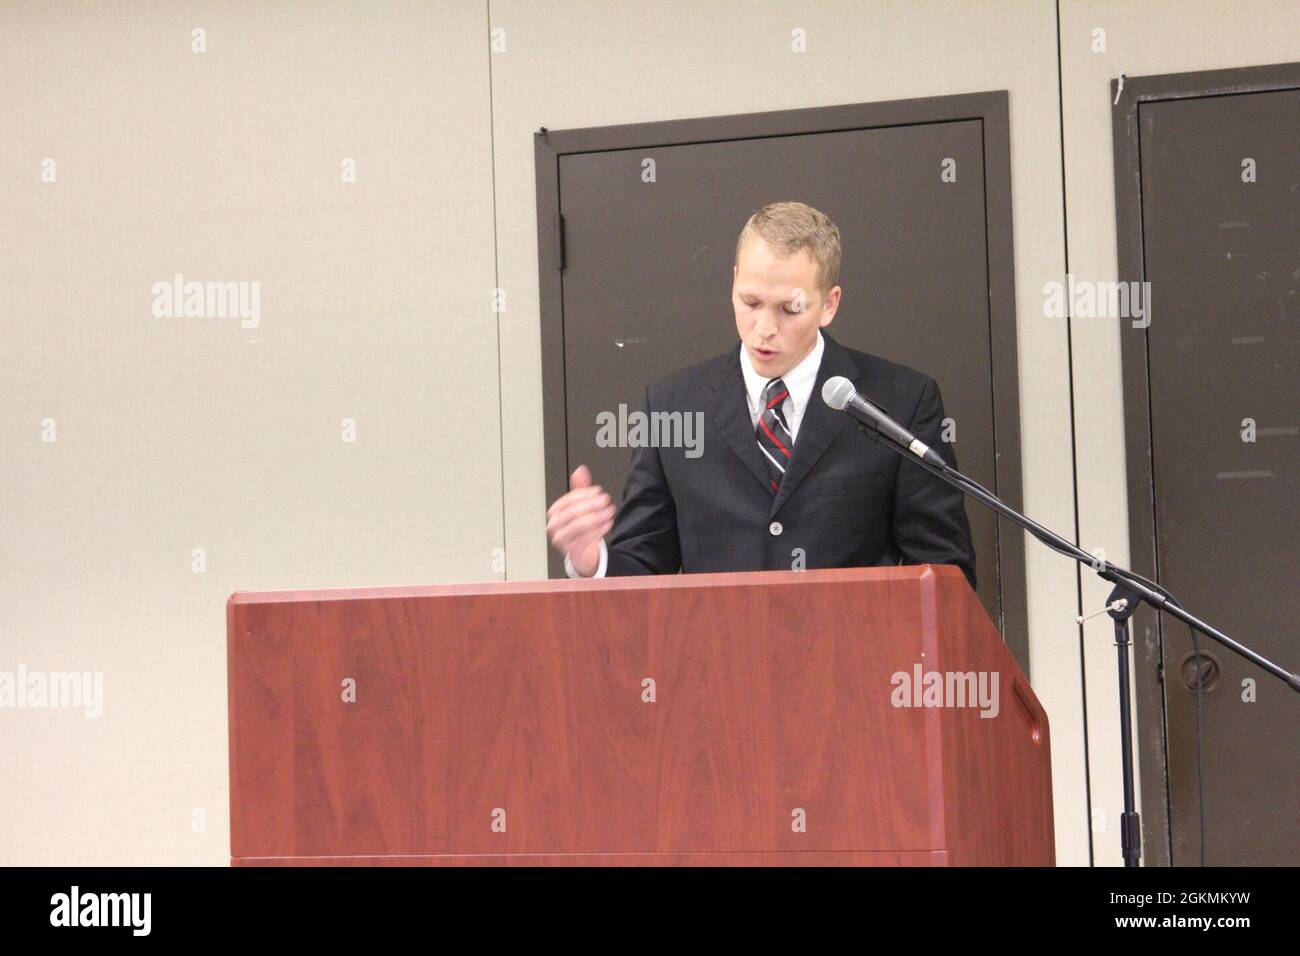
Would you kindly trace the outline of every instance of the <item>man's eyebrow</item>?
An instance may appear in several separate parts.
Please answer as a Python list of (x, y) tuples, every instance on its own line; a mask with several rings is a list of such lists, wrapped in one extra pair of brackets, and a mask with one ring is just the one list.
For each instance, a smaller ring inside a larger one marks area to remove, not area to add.
[[(772, 297), (775, 301), (780, 301), (784, 303), (792, 303), (798, 301), (800, 296), (798, 289), (788, 296), (784, 296), (776, 295)], [(738, 295), (743, 298), (764, 298), (763, 293), (750, 290), (743, 289), (738, 291)]]

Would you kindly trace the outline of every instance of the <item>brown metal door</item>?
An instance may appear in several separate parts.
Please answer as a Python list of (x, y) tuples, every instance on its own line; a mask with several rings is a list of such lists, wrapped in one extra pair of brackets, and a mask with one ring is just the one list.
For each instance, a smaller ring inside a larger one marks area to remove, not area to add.
[[(1156, 99), (1136, 105), (1140, 171), (1140, 251), (1151, 296), (1149, 329), (1125, 327), (1131, 468), (1134, 472), (1134, 555), (1152, 557), (1161, 582), (1192, 611), (1272, 660), (1293, 668), (1300, 664), (1300, 572), (1297, 492), (1300, 410), (1300, 298), (1300, 89)], [(1300, 699), (1284, 685), (1202, 637), (1208, 675), (1203, 695), (1208, 864), (1300, 864)], [(1159, 635), (1167, 736), (1169, 829), (1173, 864), (1196, 864), (1199, 853), (1193, 650), (1186, 627), (1166, 617)], [(1145, 395), (1132, 389), (1144, 361), (1149, 377)], [(1148, 724), (1158, 727), (1159, 713), (1147, 712)]]

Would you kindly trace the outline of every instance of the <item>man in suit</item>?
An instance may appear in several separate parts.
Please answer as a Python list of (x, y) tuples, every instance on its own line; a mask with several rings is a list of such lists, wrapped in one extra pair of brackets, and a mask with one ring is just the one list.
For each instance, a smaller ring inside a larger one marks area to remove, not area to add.
[(933, 563), (958, 565), (975, 586), (974, 553), (962, 494), (915, 463), (908, 462), (821, 400), (821, 387), (829, 377), (842, 376), (956, 467), (955, 454), (941, 438), (944, 410), (936, 381), (910, 368), (840, 345), (825, 332), (839, 307), (840, 238), (837, 228), (826, 215), (802, 203), (775, 203), (751, 215), (738, 240), (731, 296), (741, 347), (661, 379), (646, 389), (646, 412), (703, 413), (703, 448), (638, 446), (619, 508), (581, 465), (571, 476), (571, 489), (548, 509), (548, 534), (572, 577)]

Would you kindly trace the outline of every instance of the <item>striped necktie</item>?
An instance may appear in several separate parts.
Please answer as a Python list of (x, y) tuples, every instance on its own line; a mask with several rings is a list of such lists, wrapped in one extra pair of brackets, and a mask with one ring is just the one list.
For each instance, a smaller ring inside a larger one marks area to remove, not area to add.
[(778, 491), (792, 453), (793, 439), (781, 406), (790, 393), (780, 378), (770, 380), (764, 391), (764, 406), (755, 428), (756, 439), (767, 463), (771, 490), (774, 494)]

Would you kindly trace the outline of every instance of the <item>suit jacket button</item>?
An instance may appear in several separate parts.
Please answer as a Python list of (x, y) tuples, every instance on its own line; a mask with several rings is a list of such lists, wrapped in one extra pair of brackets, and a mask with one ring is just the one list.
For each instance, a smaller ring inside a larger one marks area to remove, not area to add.
[(778, 536), (782, 534), (783, 530), (783, 525), (779, 522), (774, 521), (770, 524), (769, 529), (770, 533), (774, 536)]

